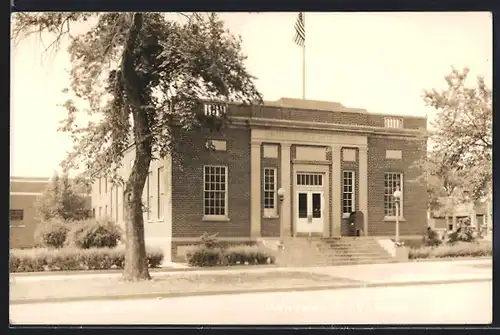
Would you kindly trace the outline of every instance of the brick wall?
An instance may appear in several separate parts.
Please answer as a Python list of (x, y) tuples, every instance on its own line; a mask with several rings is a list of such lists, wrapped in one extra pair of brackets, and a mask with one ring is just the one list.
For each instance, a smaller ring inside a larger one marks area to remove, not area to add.
[[(251, 107), (233, 106), (229, 106), (229, 113), (235, 116), (264, 118), (273, 119), (330, 123), (357, 125), (384, 127), (384, 119), (387, 115), (370, 114), (365, 111), (361, 111), (356, 109), (352, 109), (348, 111), (337, 111), (291, 108), (287, 108), (272, 106), (255, 106)], [(396, 116), (403, 119), (403, 127), (406, 129), (425, 129), (427, 122), (426, 118), (407, 116)]]
[[(395, 221), (384, 222), (384, 173), (389, 172), (396, 172), (403, 173), (403, 215), (407, 221), (400, 223), (400, 235), (416, 235), (423, 234), (427, 226), (427, 193), (425, 187), (419, 183), (413, 182), (421, 172), (412, 167), (415, 162), (425, 154), (425, 141), (394, 139), (371, 136), (368, 139), (368, 178), (369, 182), (368, 189), (368, 223), (369, 235), (394, 235), (395, 231)], [(402, 150), (402, 159), (398, 160), (386, 159), (386, 150)]]
[[(181, 133), (178, 150), (185, 154), (180, 164), (173, 163), (172, 204), (172, 237), (198, 237), (205, 232), (212, 233), (218, 232), (220, 237), (250, 237), (250, 152), (251, 148), (250, 139), (250, 128), (226, 128), (222, 133), (198, 132)], [(203, 221), (203, 165), (223, 165), (228, 167), (228, 212), (230, 221), (226, 222), (220, 221)], [(226, 140), (226, 151), (214, 151), (206, 148), (207, 139), (218, 140)]]

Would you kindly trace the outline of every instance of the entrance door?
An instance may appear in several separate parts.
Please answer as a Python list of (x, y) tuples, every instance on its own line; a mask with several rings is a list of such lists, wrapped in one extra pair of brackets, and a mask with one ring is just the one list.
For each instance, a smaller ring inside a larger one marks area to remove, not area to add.
[(324, 202), (323, 191), (298, 191), (297, 194), (297, 225), (296, 229), (298, 233), (322, 233), (324, 226), (324, 213), (323, 215)]

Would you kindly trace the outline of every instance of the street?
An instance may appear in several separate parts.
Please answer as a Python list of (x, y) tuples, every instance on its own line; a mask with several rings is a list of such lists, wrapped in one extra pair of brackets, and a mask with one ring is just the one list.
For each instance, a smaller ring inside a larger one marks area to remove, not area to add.
[(10, 306), (10, 319), (13, 324), (253, 324), (421, 324), (491, 324), (492, 312), (492, 281), (452, 284), (346, 289), (319, 291), (229, 295), (137, 300), (89, 301), (62, 303), (19, 304)]

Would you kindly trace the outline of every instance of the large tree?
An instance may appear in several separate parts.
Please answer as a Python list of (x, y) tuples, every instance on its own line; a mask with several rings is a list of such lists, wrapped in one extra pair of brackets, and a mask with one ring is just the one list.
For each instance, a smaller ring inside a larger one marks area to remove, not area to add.
[(483, 77), (477, 77), (475, 86), (467, 85), (469, 69), (465, 68), (461, 72), (453, 67), (451, 73), (445, 77), (447, 88), (442, 90), (426, 90), (423, 97), (426, 104), (436, 110), (435, 117), (432, 126), (430, 139), (432, 144), (426, 159), (419, 162), (419, 166), (424, 167), (425, 177), (421, 180), (427, 183), (431, 209), (442, 209), (448, 211), (457, 204), (467, 201), (474, 201), (484, 198), (491, 191), (492, 173), (492, 91), (486, 84)]
[[(98, 176), (106, 176), (116, 183), (122, 183), (124, 187), (126, 236), (126, 258), (124, 278), (128, 280), (150, 279), (146, 257), (142, 205), (142, 194), (151, 161), (172, 153), (176, 146), (178, 128), (189, 130), (214, 126), (214, 118), (202, 115), (200, 105), (203, 100), (231, 101), (243, 103), (260, 103), (262, 99), (253, 82), (253, 78), (245, 68), (240, 39), (235, 38), (224, 28), (224, 24), (215, 14), (203, 15), (184, 15), (186, 20), (168, 20), (164, 13), (18, 13), (14, 22), (14, 37), (27, 35), (34, 32), (48, 32), (53, 34), (55, 47), (63, 34), (69, 35), (69, 52), (72, 62), (70, 91), (76, 96), (76, 100), (69, 100), (64, 104), (68, 111), (68, 117), (61, 129), (70, 133), (74, 141), (74, 149), (63, 163), (66, 168), (75, 167), (82, 161), (89, 174), (89, 180), (94, 180)], [(135, 159), (130, 176), (124, 181), (118, 175), (124, 152), (131, 143), (135, 146)], [(99, 120), (81, 126), (77, 123), (78, 100), (86, 102), (88, 114), (101, 116)], [(71, 35), (71, 24), (84, 22), (89, 24), (88, 32), (75, 36)], [(227, 115), (219, 115), (215, 123), (218, 130), (228, 122)]]

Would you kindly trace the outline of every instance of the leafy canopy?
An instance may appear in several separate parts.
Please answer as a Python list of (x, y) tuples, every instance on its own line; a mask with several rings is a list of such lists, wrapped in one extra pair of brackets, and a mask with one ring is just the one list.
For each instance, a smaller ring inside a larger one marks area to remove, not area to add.
[[(241, 52), (241, 38), (236, 38), (228, 32), (216, 14), (201, 15), (197, 14), (179, 16), (182, 20), (169, 20), (164, 13), (18, 13), (14, 21), (14, 37), (42, 31), (50, 32), (57, 36), (52, 45), (58, 45), (64, 35), (69, 37), (68, 51), (71, 58), (71, 85), (65, 91), (75, 96), (63, 103), (69, 114), (59, 130), (70, 133), (74, 144), (74, 148), (62, 165), (67, 168), (83, 167), (93, 178), (97, 172), (119, 179), (117, 173), (124, 152), (129, 145), (141, 141), (150, 141), (152, 159), (158, 159), (173, 149), (176, 139), (172, 131), (174, 126), (190, 129), (205, 126), (207, 120), (200, 118), (197, 112), (201, 101), (205, 99), (227, 102), (232, 101), (247, 103), (260, 102), (262, 98), (253, 83), (254, 77), (249, 74), (244, 65), (245, 56)], [(71, 35), (71, 25), (75, 23), (88, 23), (88, 31), (75, 36)], [(78, 123), (78, 113), (83, 103), (87, 106), (86, 110), (91, 120), (85, 124)], [(140, 121), (147, 129), (147, 139), (137, 133), (136, 124)]]
[(451, 73), (445, 77), (448, 88), (440, 91), (434, 89), (425, 91), (423, 98), (427, 105), (433, 107), (436, 111), (431, 138), (433, 145), (426, 158), (417, 164), (426, 172), (420, 179), (427, 184), (431, 209), (438, 209), (450, 211), (457, 205), (469, 200), (478, 200), (486, 196), (491, 189), (492, 173), (492, 91), (486, 85), (483, 77), (477, 77), (475, 87), (470, 87), (466, 85), (469, 69), (465, 68), (461, 72), (453, 67)]

